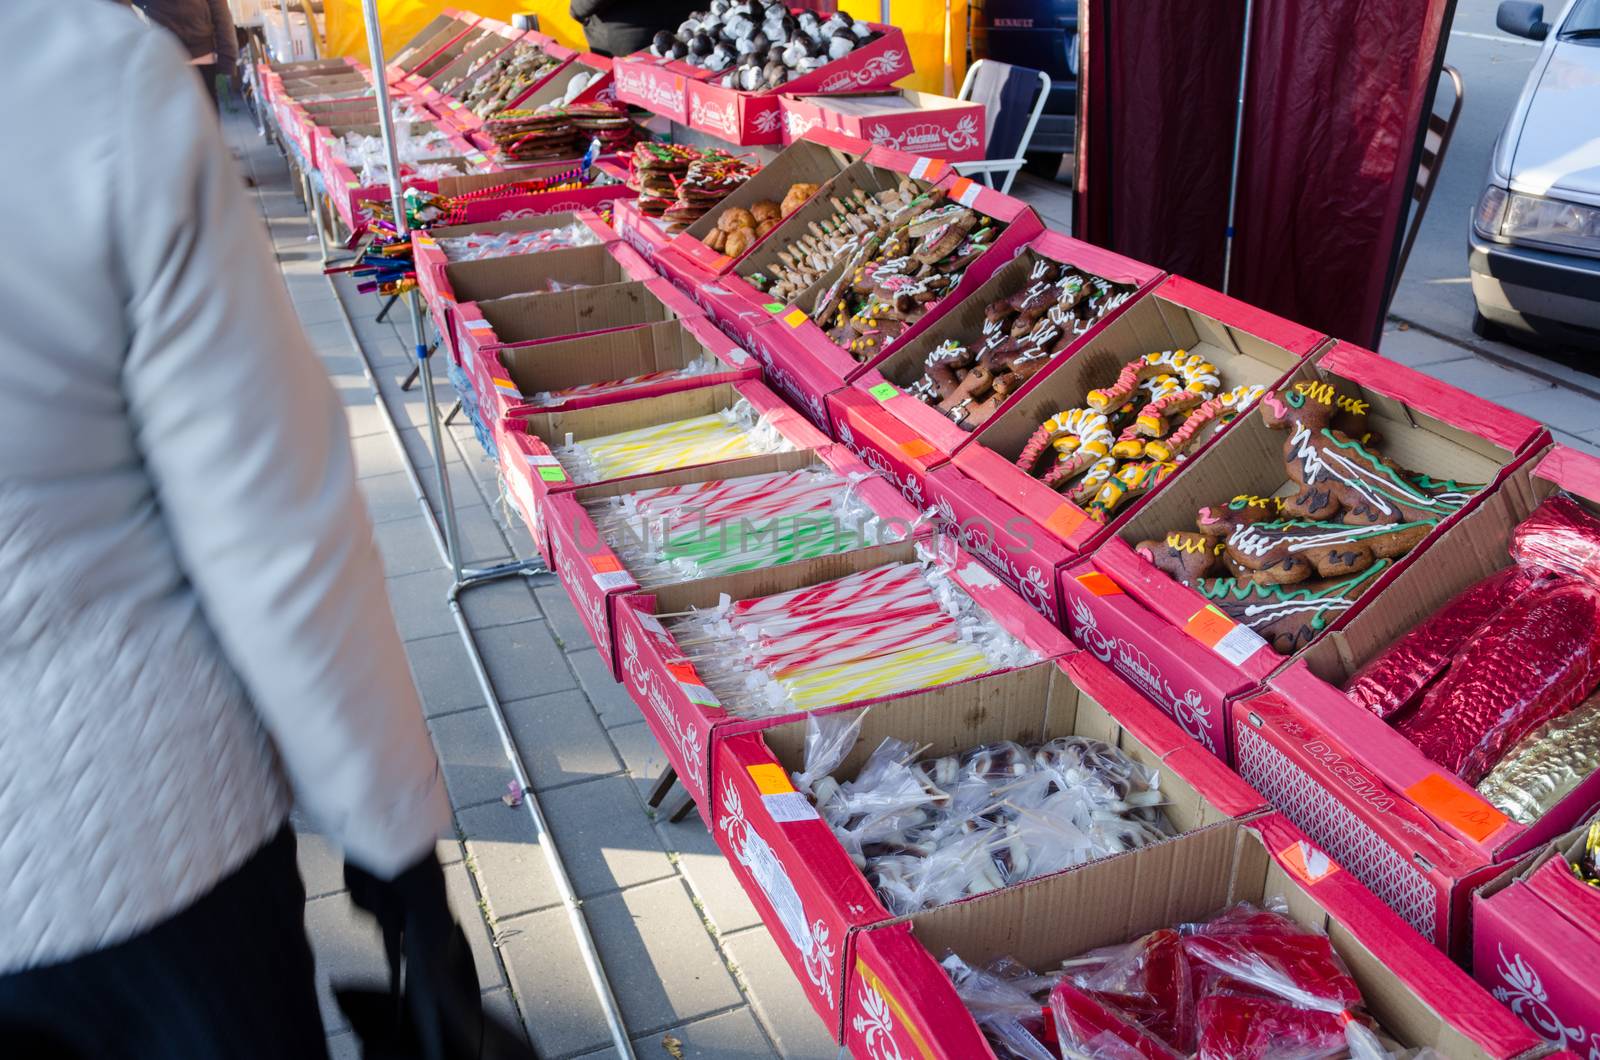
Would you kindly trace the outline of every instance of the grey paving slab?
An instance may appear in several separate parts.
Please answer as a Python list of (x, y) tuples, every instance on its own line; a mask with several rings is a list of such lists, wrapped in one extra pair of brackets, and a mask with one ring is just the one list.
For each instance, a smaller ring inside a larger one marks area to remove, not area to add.
[(758, 928), (723, 937), (722, 944), (748, 991), (752, 1010), (782, 1056), (798, 1060), (834, 1060), (839, 1056), (839, 1047), (832, 1039), (830, 1031), (813, 1009), (794, 973), (765, 929)]
[(388, 434), (383, 412), (376, 405), (371, 387), (364, 378), (358, 377), (356, 383), (340, 388), (339, 392), (349, 426), (350, 437), (357, 438), (371, 435)]
[(1549, 388), (1548, 384), (1532, 376), (1507, 369), (1478, 358), (1473, 358), (1446, 362), (1424, 366), (1421, 370), (1432, 376), (1468, 392), (1499, 403), (1508, 396)]
[(457, 635), (452, 634), (409, 642), (405, 646), (414, 679), (423, 702), (424, 713), (430, 716), (484, 705), (484, 700), (465, 648)]
[(575, 689), (502, 704), (511, 733), (536, 791), (616, 774), (622, 767), (608, 737), (583, 694)]
[(1552, 430), (1553, 439), (1557, 442), (1593, 455), (1600, 455), (1600, 438), (1593, 434), (1589, 435), (1575, 435), (1559, 430)]
[(571, 652), (567, 657), (582, 689), (593, 705), (603, 724), (610, 727), (641, 720), (642, 716), (624, 686), (614, 679), (607, 663), (594, 648)]
[(1411, 367), (1419, 367), (1472, 357), (1471, 352), (1458, 345), (1438, 338), (1420, 329), (1392, 324), (1383, 332), (1378, 351), (1384, 356)]
[[(348, 332), (342, 320), (336, 319), (325, 322), (315, 323), (307, 323), (304, 328), (307, 337), (314, 349), (320, 352), (325, 351), (348, 352), (350, 347)], [(319, 277), (315, 282), (321, 286), (323, 282)]]
[(556, 905), (559, 899), (545, 856), (540, 848), (533, 825), (526, 810), (496, 802), (457, 812), (457, 823), (464, 836), (469, 865), (476, 877), (497, 931), (503, 919)]
[(441, 716), (428, 721), (452, 805), (459, 808), (498, 800), (507, 793), (515, 778), (501, 743), (490, 710), (486, 707)]
[(308, 295), (293, 296), (296, 313), (302, 324), (308, 328), (329, 323), (338, 323), (342, 321), (342, 312), (339, 301), (330, 293), (325, 297), (319, 298)]
[(494, 582), (480, 583), (458, 597), (469, 623), (474, 629), (483, 629), (525, 621), (538, 617), (538, 611), (528, 580), (520, 575)]
[(374, 434), (352, 439), (352, 446), (356, 459), (358, 477), (362, 478), (379, 475), (403, 474), (404, 468), (401, 452), (387, 434)]
[[(684, 1060), (730, 1060), (777, 1055), (748, 1008), (742, 1006), (737, 1009), (665, 1031), (632, 1039), (631, 1043), (638, 1060), (664, 1060), (680, 1056)], [(583, 1055), (579, 1060), (603, 1060), (618, 1056), (615, 1047)]]
[(674, 876), (676, 872), (628, 779), (618, 776), (576, 784), (540, 793), (541, 803), (575, 890), (581, 898)]
[[(675, 825), (662, 817), (655, 825), (663, 845), (672, 852), (704, 915), (720, 933), (725, 934), (762, 924), (761, 918), (703, 820), (696, 812)], [(669, 796), (668, 805), (672, 807), (683, 794), (680, 786)]]
[(608, 733), (617, 750), (641, 800), (648, 798), (651, 789), (670, 764), (652, 732), (641, 716), (629, 723), (609, 728)]
[(369, 475), (360, 479), (358, 484), (366, 500), (374, 522), (379, 523), (416, 516), (420, 513), (420, 508), (408, 477), (402, 470), (388, 473)]
[(506, 979), (483, 913), (479, 906), (479, 897), (465, 864), (457, 864), (447, 867), (444, 872), (447, 896), (453, 913), (462, 926), (472, 952), (480, 990), (505, 987)]
[(500, 951), (505, 961), (510, 985), (517, 997), (531, 1043), (542, 1057), (564, 1057), (601, 1048), (609, 1039), (605, 1019), (585, 969), (565, 908), (555, 908), (499, 922)]
[(420, 514), (409, 518), (389, 521), (374, 526), (375, 540), (384, 565), (386, 576), (393, 577), (440, 568), (445, 565), (424, 518)]
[(386, 586), (401, 637), (408, 642), (455, 632), (456, 627), (444, 600), (451, 578), (447, 568), (439, 568), (386, 578)]
[(498, 1020), (502, 1027), (521, 1041), (526, 1041), (526, 1031), (521, 1022), (521, 1016), (509, 987), (503, 986), (483, 991), (482, 1002), (486, 1015)]
[(382, 951), (381, 936), (373, 920), (355, 909), (345, 894), (335, 894), (307, 901), (305, 919), (307, 933), (312, 942), (317, 964), (317, 988), (325, 1029), (331, 1032), (347, 1029), (348, 1025), (334, 1000), (330, 984), (351, 982), (383, 986), (388, 976)]
[(564, 651), (569, 653), (595, 647), (594, 639), (585, 625), (564, 586), (558, 582), (551, 582), (533, 590), (541, 611)]
[(627, 1027), (641, 1034), (677, 1025), (736, 1006), (743, 1000), (725, 964), (695, 911), (682, 880), (671, 878), (588, 900), (584, 906), (596, 945), (608, 972)]
[(554, 639), (543, 620), (493, 628), (482, 631), (476, 638), (482, 658), (495, 688), (504, 699), (525, 698), (575, 687), (573, 675), (562, 662)]
[(315, 831), (308, 824), (296, 821), (296, 831), (298, 868), (309, 900), (344, 890), (342, 853), (332, 841)]
[(1551, 385), (1535, 391), (1505, 397), (1497, 400), (1507, 407), (1539, 420), (1553, 428), (1573, 434), (1580, 434), (1600, 427), (1600, 402), (1586, 394)]

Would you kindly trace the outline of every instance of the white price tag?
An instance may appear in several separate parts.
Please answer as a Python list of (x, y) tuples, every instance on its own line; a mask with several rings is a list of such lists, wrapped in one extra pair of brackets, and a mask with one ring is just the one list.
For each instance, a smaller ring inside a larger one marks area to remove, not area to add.
[(640, 611), (635, 611), (636, 616), (639, 623), (646, 631), (656, 635), (665, 636), (665, 630), (661, 623), (651, 614)]
[(1234, 665), (1241, 665), (1259, 650), (1268, 646), (1267, 642), (1246, 625), (1236, 625), (1215, 644), (1213, 650), (1219, 655)]
[(527, 458), (530, 465), (535, 466), (560, 466), (560, 462), (555, 456), (546, 454), (529, 454)]
[(819, 815), (807, 796), (797, 790), (784, 793), (763, 795), (762, 799), (764, 806), (774, 822), (779, 824), (819, 820)]
[(635, 586), (637, 584), (630, 574), (624, 571), (611, 571), (594, 573), (594, 582), (601, 589), (607, 591)]
[(962, 192), (957, 201), (962, 205), (969, 207), (973, 206), (979, 196), (982, 185), (973, 180)]

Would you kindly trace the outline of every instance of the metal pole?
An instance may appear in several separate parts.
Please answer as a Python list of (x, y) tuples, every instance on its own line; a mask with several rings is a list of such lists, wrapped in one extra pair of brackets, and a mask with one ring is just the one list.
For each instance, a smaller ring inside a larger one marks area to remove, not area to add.
[(1236, 206), (1246, 99), (1253, 11), (1253, 0), (1245, 0), (1243, 36), (1241, 47), (1241, 60), (1236, 103), (1236, 112), (1225, 237), (1225, 252), (1221, 288), (1224, 293), (1228, 293), (1235, 234)]
[[(461, 591), (505, 577), (528, 575), (543, 570), (535, 563), (515, 562), (484, 570), (468, 571), (463, 578), (457, 521), (452, 498), (420, 302), (415, 289), (408, 298), (417, 367), (423, 389), (444, 525), (443, 542), (453, 576), (446, 600), (523, 797), (522, 804), (532, 822), (568, 916), (592, 986), (601, 1005), (615, 1049), (624, 1060), (635, 1060), (625, 1025), (576, 894), (521, 757), (459, 601)], [(386, 73), (386, 65), (376, 0), (363, 0), (363, 12), (380, 126), (389, 168), (390, 194), (398, 235), (407, 234), (407, 220)], [(431, 524), (433, 515), (380, 390), (375, 397), (408, 469), (421, 506)], [(346, 314), (345, 323), (365, 361), (366, 353)]]

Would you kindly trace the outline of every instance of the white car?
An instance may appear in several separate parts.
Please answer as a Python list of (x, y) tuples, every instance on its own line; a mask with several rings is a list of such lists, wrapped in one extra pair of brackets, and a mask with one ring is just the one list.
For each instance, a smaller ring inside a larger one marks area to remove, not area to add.
[(1478, 201), (1470, 234), (1470, 271), (1477, 312), (1472, 329), (1481, 336), (1499, 338), (1507, 331), (1533, 335), (1564, 348), (1600, 349), (1600, 0), (1571, 0), (1555, 23), (1545, 23), (1543, 4), (1508, 0), (1499, 5), (1496, 23), (1502, 31), (1545, 43), (1495, 147), (1487, 186)]

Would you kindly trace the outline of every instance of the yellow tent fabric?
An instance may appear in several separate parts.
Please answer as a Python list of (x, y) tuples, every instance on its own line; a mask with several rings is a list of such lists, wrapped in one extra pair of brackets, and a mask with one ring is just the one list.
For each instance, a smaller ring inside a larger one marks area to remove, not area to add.
[[(968, 0), (891, 0), (891, 22), (904, 32), (916, 72), (900, 82), (903, 87), (952, 95), (964, 75)], [(377, 0), (386, 53), (392, 55), (440, 12), (448, 8), (468, 11), (509, 22), (513, 13), (528, 12), (539, 15), (541, 30), (569, 47), (586, 48), (582, 27), (568, 16), (568, 0), (467, 0), (448, 4), (435, 0)], [(326, 38), (322, 54), (364, 58), (368, 55), (360, 0), (324, 0)], [(838, 6), (856, 18), (877, 22), (881, 13), (881, 0), (841, 0)]]

